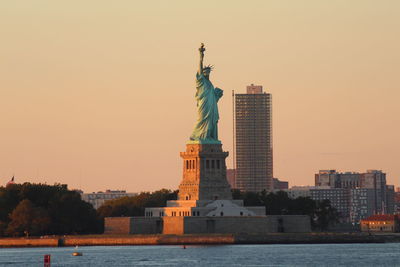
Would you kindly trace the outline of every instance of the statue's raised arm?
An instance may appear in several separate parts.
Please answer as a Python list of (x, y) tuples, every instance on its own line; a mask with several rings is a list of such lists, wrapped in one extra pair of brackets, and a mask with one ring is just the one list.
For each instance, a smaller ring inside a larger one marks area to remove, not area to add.
[(222, 144), (218, 139), (218, 129), (217, 125), (219, 117), (217, 102), (222, 96), (223, 92), (220, 88), (215, 88), (210, 80), (210, 74), (213, 68), (211, 65), (204, 66), (203, 63), (205, 47), (202, 42), (199, 49), (200, 55), (200, 60), (198, 73), (196, 75), (196, 97), (198, 113), (198, 119), (191, 136), (190, 137), (190, 142), (198, 144)]
[(200, 55), (200, 60), (198, 73), (201, 74), (203, 73), (203, 65), (204, 53), (206, 49), (204, 47), (204, 43), (201, 43), (201, 45), (199, 49)]

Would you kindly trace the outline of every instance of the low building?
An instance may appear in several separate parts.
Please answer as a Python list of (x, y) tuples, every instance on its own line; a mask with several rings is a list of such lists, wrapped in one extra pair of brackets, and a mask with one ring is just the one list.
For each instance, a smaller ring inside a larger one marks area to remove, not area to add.
[(96, 209), (97, 209), (103, 204), (107, 201), (124, 197), (132, 196), (136, 196), (138, 194), (136, 193), (128, 193), (124, 190), (109, 190), (109, 189), (104, 192), (100, 191), (96, 193), (97, 192), (89, 193), (85, 193), (81, 192), (81, 199), (91, 204)]
[(361, 231), (366, 232), (399, 232), (400, 230), (400, 217), (399, 215), (387, 214), (383, 215), (379, 214), (377, 215), (373, 215), (365, 219), (361, 219)]
[(168, 216), (172, 217), (191, 216), (195, 217), (204, 216), (212, 217), (217, 216), (265, 216), (265, 206), (257, 206), (251, 207), (247, 206), (245, 207), (242, 200), (216, 200), (211, 202), (203, 201), (189, 201), (171, 200), (167, 202), (167, 207), (146, 208), (145, 217), (164, 217)]

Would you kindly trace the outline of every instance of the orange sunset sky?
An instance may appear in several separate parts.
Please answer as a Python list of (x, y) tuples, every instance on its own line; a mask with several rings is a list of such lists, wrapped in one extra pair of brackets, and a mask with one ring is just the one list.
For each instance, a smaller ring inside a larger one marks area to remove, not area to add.
[[(211, 77), (213, 84), (223, 89), (225, 94), (219, 103), (220, 113), (219, 133), (225, 150), (232, 152), (232, 103), (231, 90), (244, 94), (246, 85), (251, 83), (263, 85), (273, 96), (273, 122), (274, 176), (289, 181), (291, 185), (314, 185), (314, 174), (320, 169), (336, 169), (340, 171), (364, 171), (368, 169), (381, 169), (387, 173), (388, 184), (399, 185), (400, 171), (399, 153), (400, 149), (400, 1), (339, 0), (331, 1), (312, 0), (240, 1), (121, 1), (57, 1), (51, 0), (19, 1), (0, 1), (0, 182), (3, 186), (14, 174), (17, 182), (65, 183), (88, 192), (109, 189), (125, 189), (131, 192), (164, 188), (176, 189), (181, 179), (181, 160), (178, 152), (183, 151), (196, 119), (195, 76), (198, 64), (198, 46), (203, 41), (206, 46), (205, 63), (216, 65)], [(231, 156), (227, 160), (229, 168), (232, 164)]]

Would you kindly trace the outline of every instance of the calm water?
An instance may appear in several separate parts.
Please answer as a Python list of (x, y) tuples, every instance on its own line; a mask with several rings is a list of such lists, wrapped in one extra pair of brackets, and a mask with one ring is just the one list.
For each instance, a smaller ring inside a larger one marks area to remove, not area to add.
[(135, 246), (81, 247), (77, 250), (84, 254), (80, 257), (75, 257), (71, 255), (75, 248), (12, 248), (0, 249), (0, 266), (43, 266), (43, 254), (51, 254), (53, 266), (185, 266), (308, 266), (400, 266), (400, 242), (391, 244), (333, 244), (311, 245), (233, 245), (211, 246), (187, 246), (185, 250), (180, 246)]

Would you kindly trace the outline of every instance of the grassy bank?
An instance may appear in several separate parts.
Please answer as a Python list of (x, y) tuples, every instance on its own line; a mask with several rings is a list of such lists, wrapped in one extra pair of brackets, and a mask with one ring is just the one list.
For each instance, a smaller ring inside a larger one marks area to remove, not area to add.
[(75, 235), (58, 237), (36, 238), (0, 238), (0, 247), (45, 247), (68, 246), (106, 246), (129, 245), (201, 245), (246, 244), (310, 244), (333, 243), (377, 243), (400, 242), (400, 233), (384, 234), (349, 233), (272, 233), (267, 235), (257, 235), (241, 234), (237, 235), (229, 234), (207, 234), (185, 235), (88, 235)]

